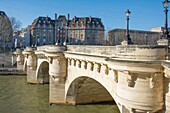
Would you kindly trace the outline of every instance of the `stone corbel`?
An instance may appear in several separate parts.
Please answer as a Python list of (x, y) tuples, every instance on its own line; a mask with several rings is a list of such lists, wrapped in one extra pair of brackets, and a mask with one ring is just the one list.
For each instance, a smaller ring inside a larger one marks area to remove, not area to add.
[(81, 65), (82, 61), (81, 60), (77, 61), (79, 62), (78, 65), (79, 68), (81, 68)]
[(117, 70), (113, 70), (114, 74), (114, 80), (117, 84), (118, 82), (118, 74)]
[(53, 57), (48, 57), (48, 61), (50, 62), (51, 65), (53, 62)]
[(107, 65), (106, 64), (105, 73), (107, 76), (109, 73), (109, 69)]
[(85, 61), (83, 61), (83, 65), (84, 69), (87, 69), (87, 62)]
[(76, 59), (73, 59), (74, 63), (74, 66), (76, 66)]
[(96, 66), (97, 64), (97, 72), (100, 73), (101, 69), (101, 64), (99, 63), (95, 63)]
[(89, 65), (87, 66), (89, 66), (91, 71), (93, 71), (94, 67), (94, 63), (92, 62), (88, 62)]
[(109, 69), (107, 65), (105, 64), (101, 64), (101, 69), (104, 73), (104, 74), (108, 75), (109, 73)]
[(127, 83), (129, 87), (134, 87), (135, 86), (135, 82), (137, 78), (137, 76), (135, 74), (131, 73), (129, 72), (131, 71), (124, 71), (125, 75), (126, 73)]
[(159, 78), (161, 74), (162, 73), (153, 73), (155, 74), (151, 74), (150, 77), (150, 88), (159, 87), (159, 81), (158, 80), (162, 79), (160, 78)]
[(71, 60), (72, 59), (68, 58), (68, 65), (71, 65)]

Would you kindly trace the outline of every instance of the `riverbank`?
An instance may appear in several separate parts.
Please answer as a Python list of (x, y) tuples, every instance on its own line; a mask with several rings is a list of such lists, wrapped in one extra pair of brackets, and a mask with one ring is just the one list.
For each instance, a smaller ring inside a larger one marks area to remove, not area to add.
[(16, 63), (16, 56), (12, 53), (14, 52), (6, 51), (0, 51), (0, 75), (26, 75), (26, 73), (25, 72), (21, 70), (17, 70)]
[(25, 72), (21, 70), (17, 70), (17, 68), (13, 67), (3, 67), (5, 68), (0, 68), (0, 75), (26, 75), (26, 73)]

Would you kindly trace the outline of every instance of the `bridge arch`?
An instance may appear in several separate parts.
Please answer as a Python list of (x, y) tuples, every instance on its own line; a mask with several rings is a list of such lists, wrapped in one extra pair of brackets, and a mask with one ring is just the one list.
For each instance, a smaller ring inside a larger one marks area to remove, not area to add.
[(36, 74), (36, 78), (38, 82), (39, 83), (43, 83), (44, 84), (49, 83), (49, 62), (47, 61), (42, 61), (37, 68)]
[[(107, 83), (101, 82), (103, 77), (99, 78), (100, 79), (93, 77), (95, 76), (79, 75), (81, 76), (76, 76), (69, 78), (68, 77), (69, 81), (66, 81), (65, 96), (66, 102), (69, 104), (88, 104), (92, 103), (109, 102), (114, 102), (118, 107), (120, 112), (121, 107), (119, 103), (117, 103), (115, 93), (116, 88), (116, 84), (111, 80), (109, 79)], [(106, 80), (107, 82), (107, 79), (103, 79), (104, 81)], [(107, 86), (109, 85), (110, 87)]]

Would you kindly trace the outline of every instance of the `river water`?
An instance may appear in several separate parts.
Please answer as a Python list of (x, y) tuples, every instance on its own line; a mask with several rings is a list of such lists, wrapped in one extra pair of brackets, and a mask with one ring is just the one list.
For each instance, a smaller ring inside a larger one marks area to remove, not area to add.
[(105, 104), (85, 105), (72, 106), (64, 105), (54, 105), (50, 106), (48, 102), (50, 101), (48, 100), (49, 94), (49, 86), (48, 84), (44, 85), (37, 85), (27, 84), (26, 80), (26, 76), (17, 76), (11, 75), (13, 76), (0, 76), (0, 113), (119, 113), (119, 111), (116, 105), (112, 104)]

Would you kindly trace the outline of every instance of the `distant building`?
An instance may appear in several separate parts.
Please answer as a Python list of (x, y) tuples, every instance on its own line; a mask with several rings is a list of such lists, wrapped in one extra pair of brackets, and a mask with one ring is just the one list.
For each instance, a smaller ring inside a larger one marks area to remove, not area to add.
[(13, 31), (11, 23), (8, 17), (4, 11), (0, 11), (0, 47), (4, 49), (7, 48), (11, 48), (12, 44), (12, 39)]
[(31, 46), (36, 46), (47, 45), (54, 44), (54, 22), (51, 18), (47, 16), (48, 17), (40, 17), (36, 18), (30, 27), (30, 40)]
[(76, 16), (71, 20), (70, 21), (70, 16), (68, 13), (68, 17), (61, 15), (58, 17), (57, 18), (57, 14), (55, 14), (55, 19), (53, 20), (49, 17), (39, 17), (35, 19), (30, 28), (31, 40), (31, 45), (35, 46), (48, 45), (60, 43), (65, 41), (65, 43), (67, 38), (70, 44), (92, 44), (90, 45), (102, 44), (102, 43), (104, 39), (104, 26), (100, 18), (86, 17), (76, 17)]
[[(131, 30), (129, 31), (130, 37), (132, 41), (135, 45), (156, 45), (158, 40), (159, 40), (160, 37), (160, 33), (158, 32), (145, 31), (139, 30)], [(109, 45), (121, 45), (121, 43), (124, 39), (125, 37), (126, 39), (126, 30), (124, 29), (112, 29), (114, 30), (110, 30), (108, 33), (108, 39)]]
[[(154, 32), (163, 32), (161, 31), (165, 28), (163, 27), (160, 27), (156, 28), (152, 28), (151, 31)], [(168, 29), (170, 33), (170, 28), (168, 28)]]
[(104, 39), (104, 30), (105, 32), (104, 26), (100, 18), (94, 18), (90, 16), (91, 17), (77, 17), (75, 16), (69, 23), (69, 31), (68, 31), (70, 42), (73, 44), (88, 44), (93, 45), (102, 44)]

